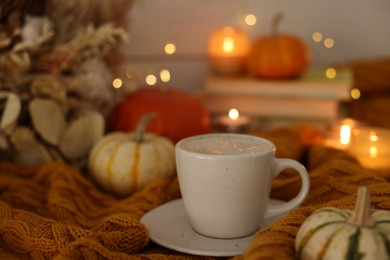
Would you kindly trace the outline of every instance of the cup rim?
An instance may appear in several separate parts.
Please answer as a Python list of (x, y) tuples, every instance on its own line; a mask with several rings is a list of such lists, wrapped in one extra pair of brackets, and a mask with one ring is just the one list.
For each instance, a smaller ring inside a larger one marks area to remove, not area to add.
[[(267, 154), (275, 152), (276, 148), (275, 144), (269, 140), (265, 138), (258, 136), (248, 134), (234, 133), (210, 133), (206, 134), (203, 134), (191, 136), (184, 138), (180, 140), (176, 143), (175, 148), (176, 150), (180, 150), (184, 152), (200, 156), (211, 157), (226, 157), (249, 156), (255, 156)], [(207, 138), (207, 136), (217, 136), (215, 135), (226, 136), (236, 136), (241, 137), (245, 136), (245, 138), (249, 137), (250, 138), (260, 140), (264, 143), (270, 145), (269, 148), (259, 151), (251, 153), (247, 153), (227, 154), (222, 154), (224, 155), (219, 154), (203, 153), (189, 150), (182, 147), (183, 143), (192, 139), (195, 139), (203, 137)]]

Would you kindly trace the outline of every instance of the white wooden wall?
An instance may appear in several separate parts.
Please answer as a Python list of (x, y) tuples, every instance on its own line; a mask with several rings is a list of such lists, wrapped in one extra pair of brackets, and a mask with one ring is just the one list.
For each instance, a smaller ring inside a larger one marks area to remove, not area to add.
[[(143, 84), (143, 77), (150, 73), (157, 75), (161, 69), (168, 69), (171, 73), (171, 80), (168, 84), (193, 92), (201, 88), (204, 76), (209, 72), (206, 52), (208, 39), (212, 30), (218, 27), (229, 25), (245, 28), (252, 39), (264, 34), (268, 33), (271, 19), (279, 11), (286, 13), (281, 25), (281, 31), (293, 33), (303, 38), (311, 47), (313, 54), (315, 66), (329, 65), (354, 60), (361, 60), (381, 57), (385, 56), (390, 57), (390, 0), (384, 0), (240, 0), (138, 0), (133, 7), (129, 14), (130, 32), (130, 41), (125, 47), (130, 58), (127, 66), (137, 78), (139, 84)], [(316, 43), (311, 39), (312, 33), (317, 31), (335, 40), (334, 48), (327, 49), (320, 43)], [(170, 41), (177, 46), (177, 52), (171, 56), (164, 54), (164, 45)], [(244, 16), (250, 13), (256, 15), (257, 23), (253, 26), (249, 26), (244, 23)]]

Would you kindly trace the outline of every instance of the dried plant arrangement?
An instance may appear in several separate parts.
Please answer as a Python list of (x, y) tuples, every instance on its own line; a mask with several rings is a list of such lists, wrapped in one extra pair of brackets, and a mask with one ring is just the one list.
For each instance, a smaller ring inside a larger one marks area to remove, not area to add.
[(28, 0), (22, 1), (4, 0), (0, 4), (0, 159), (29, 165), (54, 160), (62, 161), (76, 167), (84, 167), (91, 147), (104, 134), (107, 117), (120, 96), (112, 87), (115, 68), (108, 62), (110, 56), (118, 56), (119, 46), (127, 41), (128, 35), (124, 21), (134, 0), (45, 0)]

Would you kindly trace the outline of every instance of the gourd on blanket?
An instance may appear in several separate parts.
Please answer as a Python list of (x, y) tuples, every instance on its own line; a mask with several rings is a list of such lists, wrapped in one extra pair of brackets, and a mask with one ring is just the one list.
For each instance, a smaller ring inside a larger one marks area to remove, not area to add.
[(370, 190), (366, 187), (359, 187), (357, 201), (353, 212), (334, 208), (323, 208), (316, 211), (309, 217), (305, 221), (299, 229), (295, 242), (295, 247), (298, 259), (373, 259), (377, 260), (384, 259), (390, 259), (390, 211), (382, 210), (370, 210), (371, 198)]
[(140, 121), (135, 131), (130, 133), (120, 132), (112, 132), (105, 136), (95, 144), (90, 154), (88, 164), (89, 170), (93, 178), (105, 189), (117, 195), (126, 196), (146, 186), (149, 182), (158, 178), (168, 178), (174, 175), (175, 171), (175, 154), (173, 142), (167, 138), (151, 133), (144, 133), (146, 125), (154, 116), (153, 114), (146, 114)]

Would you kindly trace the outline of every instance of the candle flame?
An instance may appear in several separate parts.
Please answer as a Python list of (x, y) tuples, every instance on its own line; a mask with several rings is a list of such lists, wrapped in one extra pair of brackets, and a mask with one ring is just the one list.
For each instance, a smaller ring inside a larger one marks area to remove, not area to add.
[(225, 52), (231, 52), (233, 51), (235, 47), (234, 43), (234, 39), (231, 37), (225, 37), (223, 41), (223, 43), (222, 47)]
[(237, 109), (233, 108), (229, 110), (229, 114), (228, 114), (230, 119), (235, 120), (237, 120), (239, 117), (239, 113)]
[(340, 129), (340, 143), (345, 145), (350, 143), (351, 133), (351, 127), (348, 125), (342, 125)]

